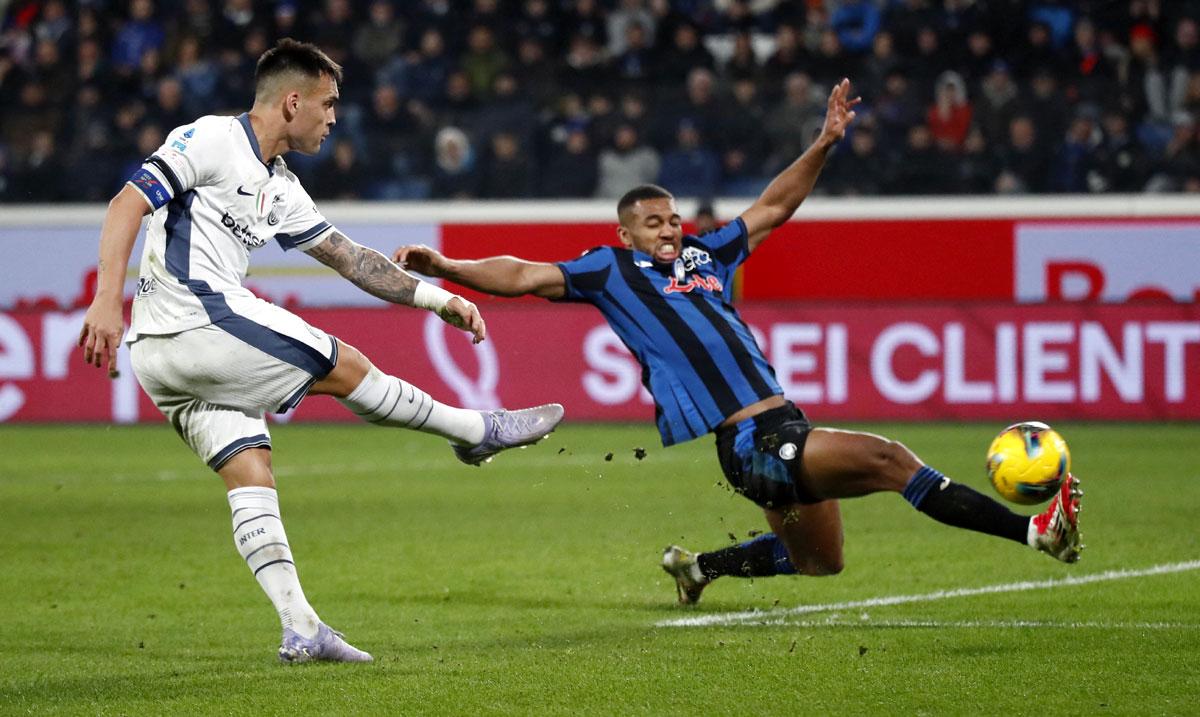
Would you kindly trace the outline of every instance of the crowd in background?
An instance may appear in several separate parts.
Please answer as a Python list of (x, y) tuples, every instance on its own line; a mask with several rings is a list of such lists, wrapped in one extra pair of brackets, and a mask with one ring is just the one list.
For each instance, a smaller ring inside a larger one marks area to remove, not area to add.
[(656, 181), (683, 197), (752, 196), (803, 151), (820, 127), (830, 87), (845, 76), (864, 99), (851, 132), (830, 158), (817, 191), (834, 195), (1200, 192), (1200, 3), (1196, 0), (278, 0), (13, 0), (0, 33), (0, 202), (106, 201), (170, 130), (202, 115), (244, 112), (252, 103), (255, 60), (279, 38), (288, 36), (316, 43), (345, 68), (337, 126), (319, 155), (286, 157), (315, 198), (365, 199), (617, 197), (632, 185)]

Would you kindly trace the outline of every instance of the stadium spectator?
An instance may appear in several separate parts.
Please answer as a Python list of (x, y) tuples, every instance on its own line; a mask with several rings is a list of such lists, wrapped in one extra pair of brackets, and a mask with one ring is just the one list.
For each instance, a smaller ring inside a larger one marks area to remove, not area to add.
[(1036, 126), (1031, 117), (1021, 114), (1010, 120), (1007, 141), (1000, 149), (1001, 175), (998, 179), (998, 191), (1005, 193), (1033, 193), (1042, 191), (1046, 188), (1048, 163), (1046, 155), (1039, 145)]
[(597, 41), (590, 36), (579, 34), (571, 37), (567, 51), (559, 71), (558, 81), (561, 91), (581, 93), (587, 95), (595, 92), (607, 90), (611, 80), (611, 69)]
[(605, 26), (606, 37), (599, 37), (586, 21), (595, 16), (597, 2), (577, 3), (575, 17), (571, 23), (573, 31), (592, 38), (596, 42), (603, 45), (607, 39), (607, 53), (613, 57), (619, 57), (626, 51), (629, 37), (627, 29), (631, 25), (638, 25), (644, 29), (649, 37), (655, 37), (656, 27), (656, 17), (647, 7), (645, 0), (620, 0), (616, 9), (609, 13)]
[(965, 139), (971, 124), (973, 109), (968, 99), (965, 83), (960, 75), (952, 71), (946, 71), (938, 78), (934, 103), (927, 112), (927, 123), (934, 140), (942, 151), (957, 151)]
[(218, 90), (217, 75), (213, 62), (201, 54), (200, 40), (197, 36), (188, 34), (181, 37), (177, 50), (174, 75), (181, 82), (184, 92), (184, 109), (191, 116), (199, 116), (205, 108), (213, 105)]
[(1050, 166), (1049, 189), (1056, 192), (1073, 193), (1083, 193), (1094, 191), (1093, 186), (1100, 190), (1099, 184), (1100, 178), (1092, 164), (1091, 159), (1095, 148), (1102, 140), (1101, 132), (1088, 114), (1083, 113), (1076, 116), (1069, 125), (1064, 140), (1059, 147)]
[(735, 34), (731, 55), (721, 68), (722, 77), (728, 82), (737, 82), (743, 80), (759, 83), (762, 69), (754, 50), (752, 35), (744, 30)]
[(459, 59), (459, 66), (470, 82), (472, 92), (478, 97), (485, 98), (490, 96), (492, 85), (497, 75), (508, 68), (511, 60), (498, 44), (493, 29), (485, 25), (475, 25), (468, 32), (468, 51)]
[(480, 184), (480, 197), (492, 199), (512, 199), (533, 196), (536, 180), (531, 162), (530, 155), (514, 131), (500, 131), (490, 137), (490, 151), (484, 163)]
[(945, 170), (950, 164), (950, 157), (938, 147), (928, 126), (919, 124), (909, 127), (903, 156), (894, 162), (889, 190), (891, 194), (947, 194), (952, 192), (953, 175)]
[(396, 72), (399, 77), (392, 80), (390, 74), (380, 78), (381, 82), (389, 81), (396, 86), (404, 89), (406, 95), (434, 106), (439, 102), (446, 87), (453, 64), (447, 53), (443, 34), (436, 28), (427, 28), (420, 35), (420, 43), (417, 52), (394, 58), (386, 67), (398, 66)]
[(598, 180), (597, 158), (592, 151), (591, 141), (587, 132), (580, 127), (568, 132), (564, 142), (553, 145), (541, 176), (541, 196), (548, 197), (579, 198), (591, 197), (595, 194)]
[(872, 45), (881, 24), (881, 14), (873, 0), (845, 0), (838, 4), (830, 19), (831, 27), (836, 33), (841, 47), (848, 53), (854, 55), (864, 54)]
[(902, 62), (895, 50), (894, 39), (891, 33), (885, 30), (875, 34), (870, 52), (861, 62), (858, 82), (867, 97), (878, 97), (883, 93), (888, 75), (901, 69)]
[(632, 182), (639, 183), (648, 183), (657, 179), (661, 165), (661, 157), (655, 149), (642, 143), (637, 130), (633, 124), (623, 124), (618, 127), (611, 146), (601, 150), (598, 161), (598, 181), (596, 196), (600, 198), (619, 198)]
[(115, 67), (120, 73), (131, 73), (138, 65), (146, 52), (162, 50), (165, 39), (165, 32), (162, 26), (154, 17), (155, 9), (152, 0), (131, 0), (129, 7), (129, 20), (121, 25), (113, 40), (112, 60)]
[[(567, 37), (578, 35), (590, 37), (598, 46), (607, 48), (611, 54), (619, 55), (620, 53), (612, 53), (612, 48), (608, 46), (608, 20), (605, 16), (599, 0), (575, 0), (563, 4), (569, 6), (561, 24), (562, 30), (561, 35)], [(648, 32), (653, 38), (652, 26), (648, 26)], [(654, 17), (649, 14), (648, 20), (653, 23)]]
[[(759, 84), (752, 79), (747, 78), (734, 81), (732, 89), (732, 103), (727, 110), (727, 119), (711, 130), (720, 133), (722, 139), (717, 143), (722, 153), (724, 183), (733, 181), (757, 183), (759, 179), (766, 179), (762, 169), (767, 160), (769, 149), (768, 140), (763, 130), (767, 113), (758, 93)], [(734, 193), (745, 196), (747, 192), (740, 190)], [(749, 195), (757, 195), (762, 191), (751, 191)]]
[(22, 189), (21, 201), (34, 202), (63, 202), (69, 197), (64, 169), (58, 157), (54, 133), (47, 129), (34, 129), (28, 143), (28, 147), (16, 170), (16, 185)]
[(613, 59), (613, 69), (617, 79), (624, 82), (643, 82), (652, 78), (655, 67), (653, 61), (650, 35), (646, 27), (639, 22), (631, 22), (625, 26), (626, 39), (623, 51)]
[(478, 197), (479, 191), (479, 168), (475, 149), (466, 133), (457, 127), (446, 126), (437, 132), (434, 141), (434, 167), (432, 181), (432, 197), (443, 199), (461, 199)]
[(877, 196), (886, 194), (889, 189), (888, 167), (889, 161), (879, 150), (876, 130), (871, 123), (862, 123), (848, 131), (848, 141), (841, 144), (831, 154), (823, 174), (823, 183), (830, 194), (845, 196)]
[(401, 19), (397, 17), (391, 0), (371, 0), (367, 10), (367, 23), (359, 26), (354, 33), (353, 42), (354, 58), (366, 68), (380, 68), (402, 48), (402, 42), (407, 30)]
[(693, 222), (696, 230), (696, 235), (701, 236), (718, 229), (720, 225), (717, 219), (713, 205), (704, 199), (698, 206), (695, 213)]
[(797, 72), (806, 73), (811, 64), (811, 55), (803, 45), (796, 27), (788, 24), (782, 24), (777, 29), (774, 36), (774, 51), (764, 65), (763, 74), (768, 86), (767, 96), (775, 102), (784, 92), (785, 78)]
[(691, 23), (681, 23), (674, 30), (670, 46), (662, 50), (655, 64), (653, 82), (663, 88), (677, 87), (684, 83), (689, 74), (698, 69), (713, 71), (717, 68), (715, 59), (701, 41), (698, 28)]
[(955, 180), (955, 186), (960, 193), (975, 195), (985, 195), (994, 192), (994, 183), (999, 170), (999, 165), (989, 146), (987, 137), (977, 124), (969, 130), (957, 160)]
[(703, 145), (701, 129), (692, 119), (682, 119), (678, 127), (675, 147), (663, 154), (657, 183), (673, 187), (678, 195), (684, 197), (707, 197), (715, 195), (721, 176), (721, 164), (717, 154)]
[(762, 130), (772, 146), (765, 170), (768, 174), (789, 162), (788, 158), (798, 156), (809, 143), (812, 120), (825, 110), (820, 99), (821, 90), (813, 86), (809, 76), (801, 72), (794, 72), (785, 79), (785, 93), (782, 103), (766, 113)]
[(331, 155), (320, 166), (320, 170), (315, 175), (311, 195), (315, 199), (350, 200), (360, 200), (364, 198), (363, 189), (374, 186), (374, 178), (369, 168), (360, 162), (360, 155), (353, 142), (345, 138), (335, 140)]

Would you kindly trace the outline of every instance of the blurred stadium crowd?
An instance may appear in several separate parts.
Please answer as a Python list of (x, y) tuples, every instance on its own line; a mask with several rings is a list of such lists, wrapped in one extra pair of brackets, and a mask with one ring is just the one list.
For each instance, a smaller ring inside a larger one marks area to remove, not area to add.
[(287, 157), (315, 197), (345, 199), (617, 197), (632, 185), (653, 180), (686, 197), (753, 195), (801, 152), (819, 128), (829, 87), (845, 75), (864, 100), (852, 132), (831, 158), (817, 191), (837, 195), (1147, 192), (1200, 191), (1200, 0), (382, 0), (0, 0), (7, 7), (0, 44), (0, 202), (106, 201), (171, 129), (204, 114), (244, 112), (252, 102), (254, 60), (280, 36), (315, 42), (346, 68), (338, 125), (320, 155)]

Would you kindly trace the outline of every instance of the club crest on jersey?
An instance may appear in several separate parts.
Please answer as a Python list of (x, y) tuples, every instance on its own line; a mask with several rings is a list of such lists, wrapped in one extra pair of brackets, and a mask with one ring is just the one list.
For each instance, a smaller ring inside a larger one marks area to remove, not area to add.
[(265, 187), (259, 189), (256, 198), (256, 209), (259, 216), (265, 216), (269, 226), (275, 226), (279, 224), (280, 220), (276, 208), (283, 203), (285, 195), (282, 193), (273, 192)]

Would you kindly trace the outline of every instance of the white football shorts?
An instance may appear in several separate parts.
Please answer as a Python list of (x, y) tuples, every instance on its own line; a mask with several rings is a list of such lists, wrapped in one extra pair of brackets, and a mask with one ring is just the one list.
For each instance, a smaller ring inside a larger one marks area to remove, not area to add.
[(284, 309), (264, 301), (255, 306), (253, 320), (241, 315), (229, 315), (205, 326), (173, 334), (140, 336), (130, 345), (132, 365), (139, 383), (193, 451), (215, 471), (240, 451), (254, 447), (271, 447), (265, 412), (283, 413), (299, 404), (314, 382), (326, 376), (337, 362), (337, 340)]

